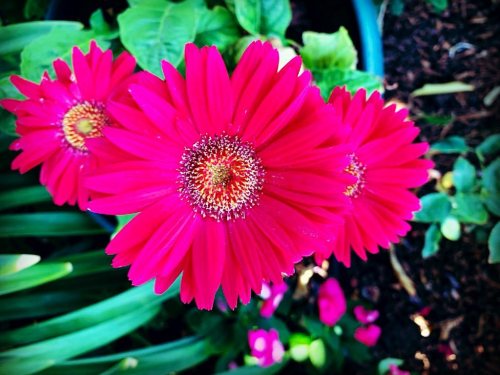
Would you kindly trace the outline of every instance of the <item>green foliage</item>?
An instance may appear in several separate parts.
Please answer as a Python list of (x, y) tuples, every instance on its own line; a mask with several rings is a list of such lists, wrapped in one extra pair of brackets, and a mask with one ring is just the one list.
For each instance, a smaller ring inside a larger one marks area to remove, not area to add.
[(210, 45), (214, 45), (221, 50), (225, 50), (237, 41), (239, 37), (239, 33), (236, 21), (229, 11), (222, 7), (217, 6), (210, 10), (205, 10), (201, 12), (197, 27), (197, 33), (194, 42), (199, 46)]
[(441, 232), (438, 225), (434, 223), (426, 230), (424, 246), (422, 250), (422, 256), (425, 258), (429, 257), (437, 253), (439, 249), (439, 246), (442, 236)]
[(462, 82), (455, 81), (453, 82), (442, 83), (434, 84), (427, 83), (422, 87), (412, 92), (412, 97), (421, 96), (438, 95), (455, 93), (460, 92), (467, 92), (472, 91), (476, 88), (470, 84), (466, 84)]
[(453, 169), (453, 181), (454, 185), (459, 192), (469, 192), (473, 190), (476, 180), (476, 170), (474, 166), (466, 159), (460, 156), (455, 162)]
[(386, 358), (382, 360), (378, 363), (377, 370), (377, 375), (386, 375), (389, 370), (390, 365), (393, 365), (400, 366), (403, 364), (403, 360), (396, 358)]
[(488, 245), (490, 253), (489, 260), (488, 258), (489, 263), (499, 263), (500, 261), (500, 222), (497, 222), (491, 232), (488, 241)]
[(449, 153), (463, 153), (468, 151), (469, 149), (463, 137), (455, 136), (451, 136), (446, 138), (431, 145), (431, 151), (448, 154)]
[(37, 255), (29, 254), (2, 254), (0, 257), (0, 277), (18, 272), (22, 270), (30, 267), (35, 264), (39, 262), (41, 258)]
[(26, 205), (52, 201), (48, 191), (42, 186), (30, 186), (28, 187), (19, 188), (3, 192), (0, 192), (0, 210), (4, 210)]
[(421, 203), (422, 207), (420, 211), (415, 214), (414, 220), (417, 221), (427, 223), (438, 223), (443, 221), (447, 217), (451, 210), (451, 204), (447, 195), (443, 193), (432, 193), (421, 197)]
[(233, 10), (238, 21), (242, 28), (251, 34), (257, 35), (260, 34), (268, 36), (275, 36), (284, 38), (285, 32), (291, 21), (292, 15), (290, 5), (288, 0), (235, 0), (227, 2), (229, 9)]
[(494, 156), (500, 154), (500, 134), (493, 134), (485, 139), (475, 150), (478, 157), (482, 162), (488, 157)]

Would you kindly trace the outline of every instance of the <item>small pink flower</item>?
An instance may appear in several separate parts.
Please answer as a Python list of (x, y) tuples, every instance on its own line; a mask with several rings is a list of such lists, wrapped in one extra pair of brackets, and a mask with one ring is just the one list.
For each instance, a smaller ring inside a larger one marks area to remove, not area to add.
[(410, 372), (399, 369), (399, 367), (398, 366), (394, 364), (390, 364), (389, 367), (389, 375), (410, 375)]
[(359, 305), (361, 306), (356, 306), (354, 309), (354, 314), (356, 318), (359, 322), (363, 324), (367, 324), (375, 322), (378, 318), (380, 313), (376, 310), (369, 310), (365, 308), (366, 307)]
[(286, 283), (282, 281), (282, 283), (271, 285), (267, 283), (263, 284), (261, 293), (260, 295), (264, 300), (263, 304), (260, 310), (261, 315), (266, 318), (270, 318), (278, 307), (282, 300), (288, 288)]
[(346, 312), (346, 300), (343, 292), (337, 280), (333, 278), (329, 278), (320, 286), (319, 291), (318, 299), (319, 315), (320, 321), (329, 326), (332, 326), (336, 324)]
[(374, 324), (370, 324), (370, 325), (357, 328), (354, 333), (354, 338), (358, 341), (365, 345), (370, 347), (376, 344), (380, 336), (382, 331), (380, 327)]
[(284, 354), (284, 349), (283, 345), (279, 339), (279, 336), (277, 331), (273, 329), (266, 331), (262, 328), (257, 330), (248, 331), (248, 340), (251, 351), (251, 355), (257, 359), (257, 363), (262, 367), (267, 367), (279, 362), (281, 362)]

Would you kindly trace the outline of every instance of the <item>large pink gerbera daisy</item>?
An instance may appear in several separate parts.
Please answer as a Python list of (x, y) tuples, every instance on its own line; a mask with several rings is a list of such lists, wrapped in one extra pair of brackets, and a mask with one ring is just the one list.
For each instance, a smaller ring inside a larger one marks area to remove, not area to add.
[(348, 131), (344, 142), (350, 149), (348, 156), (351, 162), (344, 172), (355, 177), (355, 182), (347, 187), (344, 193), (349, 199), (349, 205), (343, 216), (344, 224), (336, 228), (337, 234), (335, 244), (326, 253), (320, 250), (316, 254), (316, 260), (320, 261), (333, 253), (338, 260), (349, 266), (351, 259), (351, 249), (363, 260), (367, 259), (366, 252), (377, 253), (379, 247), (388, 248), (391, 243), (395, 243), (411, 229), (407, 222), (420, 207), (419, 199), (408, 190), (426, 183), (428, 179), (428, 170), (433, 164), (430, 160), (419, 159), (428, 149), (428, 143), (412, 143), (420, 132), (411, 121), (406, 120), (408, 114), (406, 110), (396, 111), (395, 104), (384, 108), (384, 102), (379, 93), (375, 92), (367, 100), (365, 90), (358, 91), (353, 97), (343, 88), (335, 88), (329, 100), (335, 112), (332, 119), (336, 127), (340, 122)]
[(86, 181), (96, 198), (88, 204), (92, 211), (116, 215), (140, 213), (111, 240), (106, 252), (116, 255), (113, 261), (115, 267), (130, 265), (129, 277), (135, 286), (156, 277), (155, 292), (163, 293), (182, 271), (181, 298), (186, 303), (194, 299), (199, 308), (212, 309), (215, 294), (221, 284), (230, 308), (236, 307), (238, 296), (244, 304), (250, 300), (251, 291), (260, 292), (263, 281), (281, 282), (283, 274), (294, 273), (294, 263), (319, 248), (326, 248), (341, 207), (346, 204), (345, 189), (347, 176), (342, 171), (348, 164), (344, 150), (336, 147), (341, 138), (330, 125), (331, 108), (322, 101), (318, 89), (311, 86), (311, 73), (306, 71), (300, 75), (301, 59), (296, 57), (278, 72), (278, 53), (267, 43), (255, 42), (250, 45), (230, 78), (216, 47), (198, 49), (191, 43), (185, 47), (186, 76), (185, 80), (169, 63), (162, 61), (165, 81), (147, 73), (129, 88), (133, 101), (111, 103), (110, 111), (124, 129), (105, 128), (103, 142), (91, 142), (89, 147), (107, 163)]
[(123, 53), (113, 62), (112, 52), (108, 50), (104, 52), (97, 46), (95, 42), (91, 42), (89, 54), (84, 54), (76, 46), (72, 51), (73, 73), (65, 62), (59, 59), (53, 63), (57, 79), (53, 80), (45, 73), (39, 85), (17, 76), (12, 76), (11, 81), (26, 98), (22, 100), (6, 99), (0, 103), (3, 107), (17, 116), (16, 131), (20, 137), (11, 144), (11, 149), (23, 151), (13, 160), (12, 168), (24, 173), (41, 164), (40, 181), (52, 195), (55, 203), (59, 205), (66, 203), (73, 205), (77, 203), (84, 210), (88, 199), (88, 192), (83, 183), (83, 177), (95, 164), (94, 156), (87, 150), (86, 139), (101, 137), (103, 128), (113, 123), (107, 112), (107, 103), (116, 87), (132, 74), (135, 68), (135, 59), (127, 53)]

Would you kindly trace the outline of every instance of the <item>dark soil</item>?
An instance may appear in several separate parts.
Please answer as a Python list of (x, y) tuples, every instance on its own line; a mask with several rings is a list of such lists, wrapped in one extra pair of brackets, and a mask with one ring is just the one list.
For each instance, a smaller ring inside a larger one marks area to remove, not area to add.
[[(400, 244), (396, 246), (396, 255), (407, 274), (415, 284), (418, 296), (410, 297), (393, 273), (388, 252), (372, 256), (366, 263), (358, 261), (349, 269), (341, 269), (341, 278), (354, 296), (372, 301), (380, 312), (383, 334), (373, 353), (377, 359), (392, 357), (404, 359), (404, 369), (424, 374), (500, 374), (500, 267), (487, 264), (488, 246), (477, 242), (474, 235), (466, 234), (457, 242), (442, 240), (440, 253), (423, 261), (421, 253), (426, 226), (414, 224), (412, 233)], [(407, 1), (405, 11), (401, 16), (385, 14), (384, 31), (386, 98), (399, 100), (408, 104), (412, 116), (422, 130), (421, 138), (431, 143), (450, 135), (464, 136), (469, 145), (476, 146), (487, 136), (498, 131), (500, 98), (488, 108), (483, 102), (484, 97), (496, 86), (500, 86), (500, 3), (484, 0), (471, 1), (451, 0), (448, 10), (438, 15), (423, 1)], [(475, 92), (412, 98), (409, 94), (426, 83), (441, 83), (451, 81), (461, 81), (475, 85)], [(424, 114), (452, 115), (453, 119), (445, 126), (427, 124), (419, 120)], [(443, 155), (435, 158), (436, 168), (442, 172), (449, 171), (457, 155)], [(425, 338), (410, 316), (420, 313), (429, 324), (430, 335)], [(423, 191), (432, 191), (432, 181)]]

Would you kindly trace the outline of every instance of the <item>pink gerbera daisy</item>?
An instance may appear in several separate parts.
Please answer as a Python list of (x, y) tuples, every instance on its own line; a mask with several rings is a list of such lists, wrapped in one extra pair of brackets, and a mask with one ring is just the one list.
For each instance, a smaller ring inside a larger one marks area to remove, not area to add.
[(360, 90), (353, 96), (343, 88), (335, 88), (329, 100), (335, 112), (333, 121), (337, 127), (339, 122), (348, 130), (344, 143), (350, 148), (348, 155), (350, 163), (344, 172), (356, 178), (346, 189), (344, 195), (349, 198), (349, 205), (343, 216), (345, 223), (337, 228), (337, 238), (334, 246), (327, 252), (318, 251), (315, 258), (318, 262), (330, 255), (332, 251), (338, 260), (349, 266), (351, 259), (351, 248), (363, 260), (367, 259), (366, 252), (377, 253), (379, 247), (388, 248), (390, 244), (398, 242), (400, 236), (404, 236), (411, 228), (407, 222), (420, 207), (419, 199), (408, 189), (420, 186), (428, 180), (428, 169), (432, 167), (432, 161), (420, 158), (428, 149), (428, 143), (412, 143), (420, 132), (413, 122), (407, 120), (407, 110), (396, 111), (395, 105), (385, 107), (384, 102), (379, 93), (375, 92), (367, 100), (365, 90)]
[(138, 213), (110, 242), (106, 253), (116, 255), (113, 261), (115, 267), (130, 265), (129, 277), (135, 286), (156, 277), (155, 292), (163, 293), (182, 271), (181, 300), (187, 303), (194, 299), (199, 308), (211, 309), (220, 284), (231, 309), (237, 305), (238, 296), (244, 304), (250, 300), (251, 291), (260, 292), (263, 281), (281, 283), (282, 275), (294, 273), (294, 264), (317, 249), (328, 247), (332, 225), (336, 224), (340, 209), (348, 201), (343, 193), (347, 182), (343, 170), (348, 164), (343, 148), (335, 147), (341, 139), (329, 124), (332, 109), (322, 101), (318, 89), (311, 86), (311, 72), (299, 73), (302, 61), (296, 57), (278, 72), (278, 53), (267, 43), (255, 42), (250, 45), (230, 78), (221, 56), (215, 47), (198, 48), (188, 43), (185, 53), (186, 75), (185, 79), (166, 61), (162, 62), (165, 81), (147, 73), (128, 89), (133, 101), (111, 103), (110, 111), (124, 129), (108, 128), (103, 130), (106, 145), (92, 141), (89, 147), (108, 162), (87, 183), (94, 194), (89, 206), (92, 211), (116, 215)]
[(45, 73), (39, 85), (17, 76), (12, 76), (11, 81), (26, 98), (22, 100), (6, 99), (1, 101), (2, 106), (17, 116), (16, 131), (20, 137), (12, 143), (11, 149), (22, 151), (13, 161), (12, 168), (24, 173), (41, 163), (40, 183), (44, 185), (53, 197), (54, 202), (59, 205), (66, 203), (73, 205), (78, 202), (81, 209), (85, 209), (88, 198), (88, 192), (82, 181), (85, 174), (94, 167), (95, 161), (86, 144), (86, 139), (101, 137), (103, 128), (112, 124), (107, 111), (107, 103), (115, 88), (133, 73), (135, 66), (135, 59), (127, 53), (122, 53), (114, 62), (111, 50), (103, 51), (92, 41), (88, 55), (76, 47), (72, 50), (73, 73), (65, 62), (59, 59), (53, 63), (57, 79), (53, 80)]

